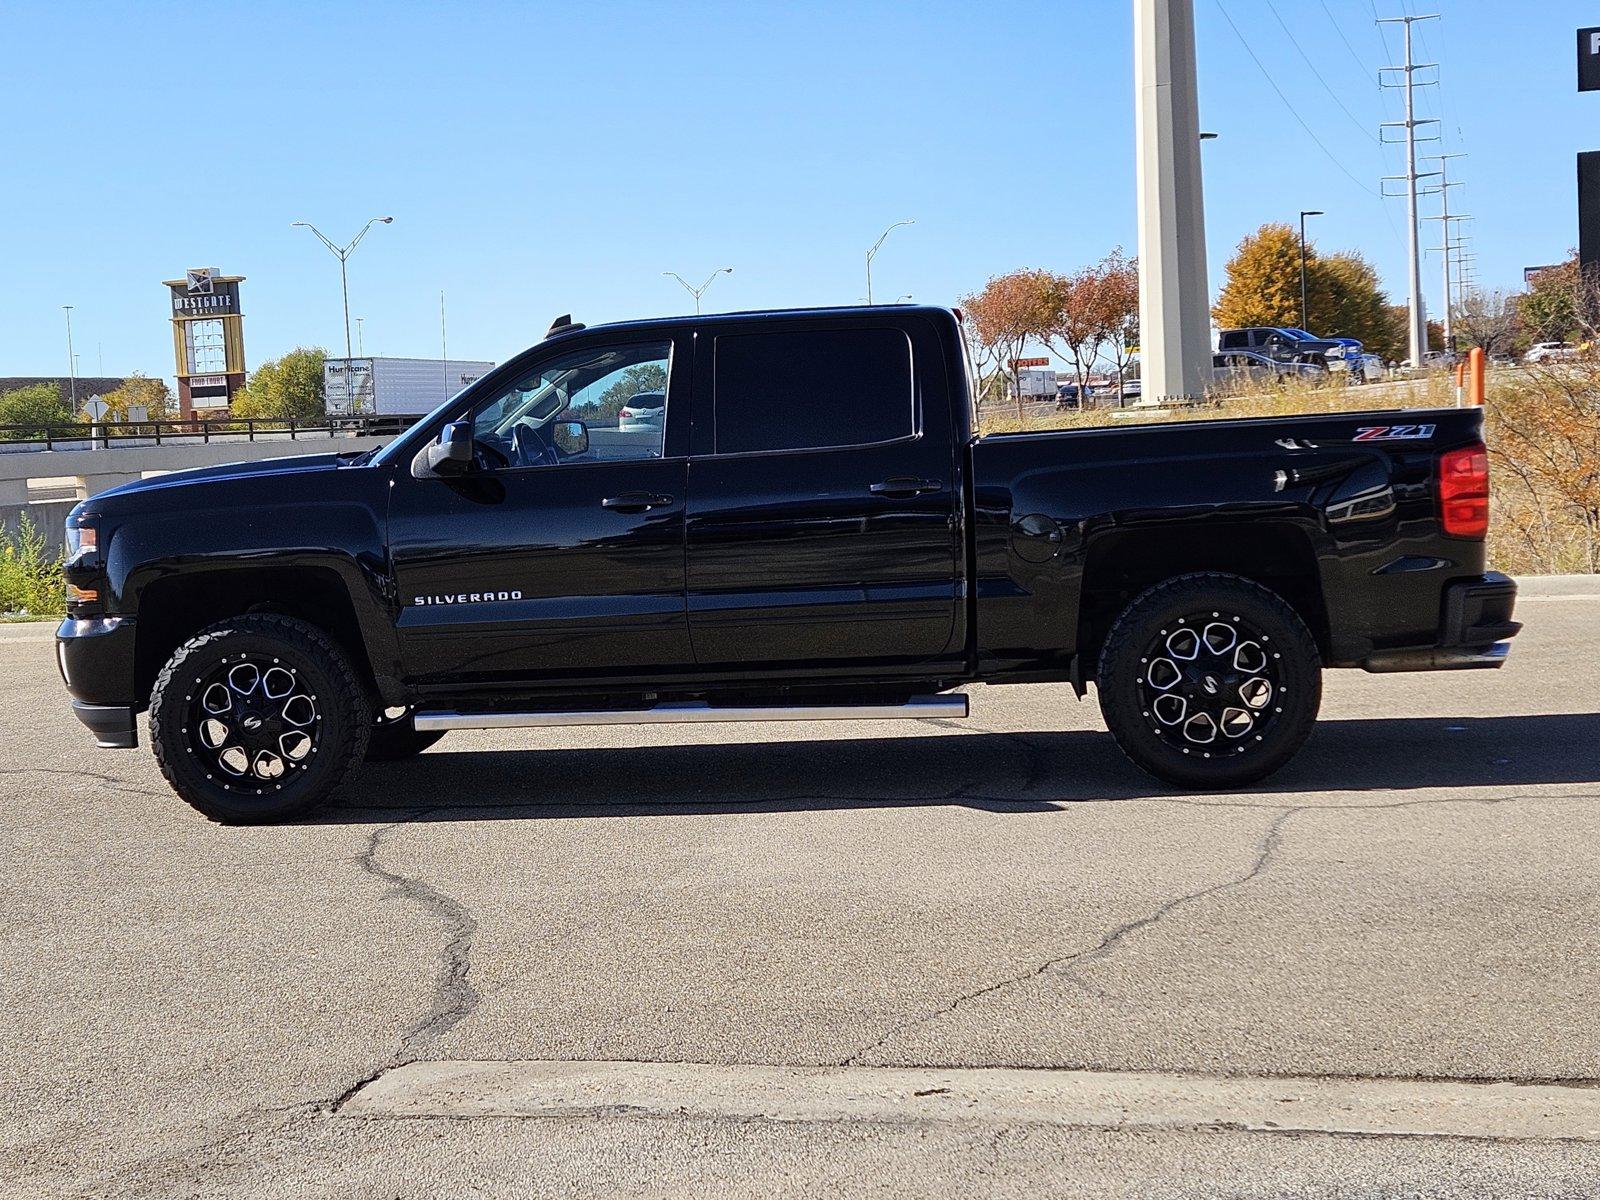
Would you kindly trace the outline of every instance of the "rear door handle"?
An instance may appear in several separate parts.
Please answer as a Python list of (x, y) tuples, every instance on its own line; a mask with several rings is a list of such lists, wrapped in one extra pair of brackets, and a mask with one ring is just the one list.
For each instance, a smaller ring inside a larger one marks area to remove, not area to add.
[(622, 512), (643, 512), (654, 508), (670, 506), (673, 502), (673, 496), (638, 492), (602, 499), (602, 507)]
[(870, 493), (894, 497), (913, 496), (940, 491), (943, 485), (941, 481), (920, 479), (908, 477), (897, 477), (870, 485)]

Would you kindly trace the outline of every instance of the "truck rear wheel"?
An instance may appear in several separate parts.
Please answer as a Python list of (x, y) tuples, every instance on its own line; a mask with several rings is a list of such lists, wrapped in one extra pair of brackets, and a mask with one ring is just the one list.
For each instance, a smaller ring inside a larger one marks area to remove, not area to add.
[(155, 680), (150, 713), (152, 741), (163, 775), (182, 798), (207, 817), (223, 823), (271, 822), (291, 817), (322, 803), (363, 757), (371, 728), (371, 714), (365, 693), (347, 656), (324, 632), (305, 622), (276, 614), (258, 613), (229, 618), (207, 628), (180, 646)]
[(1295, 755), (1311, 731), (1320, 705), (1321, 661), (1316, 642), (1293, 607), (1272, 591), (1237, 576), (1208, 573), (1175, 577), (1153, 587), (1131, 602), (1114, 624), (1100, 656), (1097, 685), (1103, 717), (1124, 755), (1150, 775), (1184, 788), (1213, 789), (1246, 785), (1270, 775)]

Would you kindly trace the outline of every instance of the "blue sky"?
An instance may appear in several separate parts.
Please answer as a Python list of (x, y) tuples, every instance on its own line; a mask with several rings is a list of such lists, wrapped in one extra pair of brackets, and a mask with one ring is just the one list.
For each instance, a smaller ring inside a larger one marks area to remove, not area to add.
[[(538, 338), (559, 312), (590, 322), (684, 311), (693, 303), (662, 271), (699, 279), (721, 265), (736, 268), (707, 292), (707, 309), (857, 302), (864, 294), (863, 253), (886, 225), (909, 216), (875, 260), (875, 297), (950, 304), (993, 274), (1023, 265), (1068, 269), (1135, 242), (1130, 5), (1126, 0), (983, 3), (522, 3), (48, 3), (7, 0), (3, 23), (8, 71), (0, 81), (0, 375), (66, 373), (62, 304), (72, 303), (80, 374), (173, 370), (163, 280), (207, 264), (241, 275), (250, 365), (300, 344), (342, 345), (337, 263), (295, 220), (309, 220), (344, 241), (370, 216), (394, 214), (395, 224), (374, 229), (351, 260), (351, 312), (364, 317), (368, 354), (436, 355), (441, 288), (447, 295), (451, 355), (501, 360)], [(1522, 266), (1559, 260), (1576, 240), (1574, 152), (1600, 147), (1600, 95), (1575, 93), (1574, 29), (1600, 20), (1593, 1), (1379, 0), (1197, 0), (1203, 125), (1223, 135), (1204, 149), (1213, 289), (1236, 241), (1262, 222), (1324, 208), (1312, 231), (1324, 249), (1357, 248), (1373, 259), (1397, 299), (1405, 286), (1404, 202), (1377, 200), (1378, 177), (1401, 170), (1400, 154), (1372, 142), (1372, 126), (1399, 113), (1372, 78), (1379, 61), (1399, 60), (1398, 34), (1378, 32), (1373, 13), (1441, 11), (1443, 21), (1419, 27), (1419, 56), (1442, 61), (1442, 85), (1421, 110), (1444, 118), (1444, 148), (1467, 151), (1456, 207), (1471, 212), (1484, 285), (1519, 285)], [(1326, 151), (1305, 134), (1223, 15), (1234, 22)], [(1429, 257), (1424, 280), (1437, 297), (1438, 259)]]

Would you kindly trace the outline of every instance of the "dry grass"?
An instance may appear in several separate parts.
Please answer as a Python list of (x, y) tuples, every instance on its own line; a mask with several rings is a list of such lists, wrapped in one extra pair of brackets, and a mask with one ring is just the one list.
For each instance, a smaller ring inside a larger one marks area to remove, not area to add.
[[(1493, 506), (1489, 547), (1491, 565), (1514, 574), (1600, 572), (1600, 362), (1588, 361), (1540, 369), (1496, 368), (1490, 378), (1485, 430), (1494, 472)], [(1196, 407), (1037, 411), (1018, 419), (1009, 403), (986, 406), (980, 413), (980, 431), (985, 434), (1039, 430), (1121, 427), (1126, 425), (1455, 406), (1454, 378), (1444, 372), (1422, 378), (1353, 388), (1292, 383), (1268, 391), (1219, 397)]]
[(1452, 377), (1435, 373), (1424, 378), (1355, 387), (1290, 382), (1266, 391), (1216, 395), (1202, 405), (1166, 408), (1116, 407), (1027, 413), (1019, 420), (1012, 405), (1004, 402), (982, 407), (979, 419), (980, 433), (988, 434), (1036, 430), (1120, 427), (1130, 425), (1285, 416), (1317, 413), (1375, 411), (1403, 408), (1451, 407), (1456, 403)]

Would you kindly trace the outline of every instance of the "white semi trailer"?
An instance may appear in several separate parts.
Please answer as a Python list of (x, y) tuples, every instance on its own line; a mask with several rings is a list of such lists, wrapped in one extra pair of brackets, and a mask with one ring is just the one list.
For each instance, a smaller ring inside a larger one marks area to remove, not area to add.
[(325, 411), (330, 418), (362, 417), (369, 418), (393, 418), (397, 427), (429, 412), (495, 366), (488, 361), (382, 357), (346, 359), (327, 358), (324, 365)]

